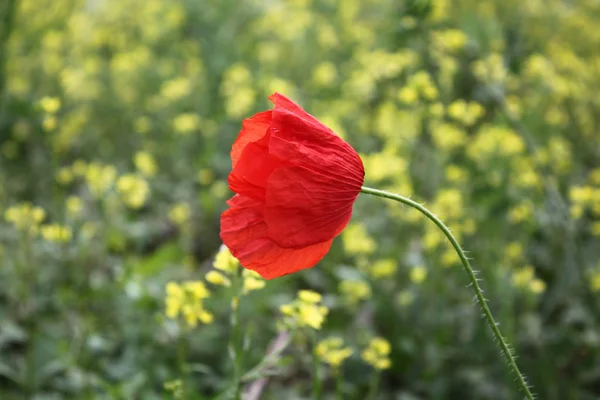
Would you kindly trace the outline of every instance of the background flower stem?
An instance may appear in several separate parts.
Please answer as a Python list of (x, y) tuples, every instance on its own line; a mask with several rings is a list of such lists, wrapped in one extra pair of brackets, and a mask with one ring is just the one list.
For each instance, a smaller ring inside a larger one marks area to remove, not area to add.
[(374, 373), (371, 379), (371, 381), (369, 387), (369, 391), (367, 396), (367, 400), (375, 400), (377, 395), (380, 380), (381, 376), (381, 370), (377, 369)]
[(530, 390), (525, 378), (518, 368), (512, 351), (509, 347), (500, 330), (488, 306), (478, 282), (476, 275), (469, 262), (460, 245), (446, 225), (430, 211), (416, 202), (408, 198), (399, 195), (376, 189), (362, 187), (361, 191), (364, 193), (397, 201), (414, 208), (419, 211), (432, 221), (439, 227), (455, 249), (462, 263), (474, 289), (477, 299), (483, 311), (485, 317), (498, 343), (510, 369), (516, 374), (518, 383), (525, 394), (528, 400), (534, 400), (534, 397)]
[(309, 335), (311, 341), (312, 351), (312, 363), (313, 361), (312, 369), (313, 387), (312, 385), (313, 400), (320, 400), (321, 396), (320, 368), (320, 360), (318, 356), (316, 351), (317, 347), (317, 341), (316, 334), (312, 331)]
[(343, 400), (342, 386), (343, 380), (342, 368), (340, 366), (335, 368), (336, 385), (335, 386), (335, 399), (338, 400)]
[(240, 298), (242, 294), (242, 271), (239, 267), (234, 276), (232, 288), (233, 292), (232, 300), (231, 327), (229, 350), (233, 365), (233, 379), (234, 399), (237, 400), (241, 399), (242, 360), (243, 344), (240, 335)]

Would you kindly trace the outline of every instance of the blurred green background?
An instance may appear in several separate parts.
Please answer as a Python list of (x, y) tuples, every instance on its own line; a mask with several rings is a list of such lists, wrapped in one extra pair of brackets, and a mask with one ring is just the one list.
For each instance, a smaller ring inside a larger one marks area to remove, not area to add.
[[(396, 192), (424, 203), (448, 224), (474, 260), (491, 308), (540, 400), (600, 399), (600, 1), (410, 0), (0, 0), (0, 334), (0, 399), (212, 399), (228, 387), (231, 374), (227, 346), (230, 293), (214, 284), (204, 305), (214, 318), (194, 327), (165, 315), (165, 284), (203, 280), (219, 247), (219, 215), (228, 196), (229, 150), (244, 118), (271, 107), (266, 97), (275, 91), (288, 95), (354, 146), (364, 159), (367, 185)], [(391, 342), (391, 368), (383, 371), (379, 399), (515, 399), (522, 398), (482, 318), (457, 257), (433, 224), (409, 208), (361, 195), (350, 224), (318, 267), (266, 283), (244, 301), (244, 329), (249, 339), (245, 370), (260, 361), (278, 334), (279, 306), (291, 300), (300, 288), (322, 293), (329, 312), (319, 336), (339, 335), (356, 351), (344, 364), (344, 399), (364, 399), (373, 372), (359, 354), (375, 334)], [(310, 358), (300, 343), (292, 342), (268, 383), (261, 399), (310, 398)], [(324, 368), (322, 378), (326, 396), (333, 396), (332, 371)]]

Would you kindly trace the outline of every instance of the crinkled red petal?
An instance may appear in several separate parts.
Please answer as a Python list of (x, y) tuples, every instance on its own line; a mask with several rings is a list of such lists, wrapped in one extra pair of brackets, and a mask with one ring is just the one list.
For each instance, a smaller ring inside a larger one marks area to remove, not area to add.
[(231, 154), (232, 166), (235, 167), (245, 147), (250, 143), (258, 141), (265, 136), (270, 125), (272, 113), (272, 109), (267, 111), (261, 112), (256, 114), (250, 118), (245, 119), (242, 123), (242, 128), (236, 140), (232, 146)]
[(237, 195), (227, 202), (230, 208), (221, 215), (221, 239), (243, 266), (259, 273), (264, 279), (271, 279), (312, 267), (323, 258), (330, 248), (332, 240), (319, 243), (300, 249), (292, 249), (280, 247), (268, 237), (267, 228), (263, 216), (263, 203), (244, 196)]

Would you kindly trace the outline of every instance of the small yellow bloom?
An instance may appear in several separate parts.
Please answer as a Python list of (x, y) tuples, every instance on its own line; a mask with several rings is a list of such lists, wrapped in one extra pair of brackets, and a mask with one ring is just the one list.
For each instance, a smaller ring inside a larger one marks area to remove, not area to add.
[(134, 159), (134, 163), (139, 172), (148, 177), (151, 177), (156, 175), (158, 168), (153, 156), (149, 153), (144, 151), (140, 151), (135, 154)]
[(391, 259), (382, 259), (375, 262), (372, 266), (369, 271), (372, 276), (377, 279), (382, 279), (390, 277), (395, 275), (397, 271), (397, 264), (395, 260)]
[(18, 205), (10, 207), (5, 211), (4, 216), (5, 220), (13, 225), (17, 230), (29, 233), (32, 237), (38, 233), (40, 224), (44, 220), (46, 213), (41, 207), (34, 206), (29, 203), (23, 203)]
[(546, 289), (546, 283), (540, 279), (536, 278), (529, 283), (529, 288), (532, 292), (536, 294), (540, 294), (544, 292)]
[(183, 288), (192, 295), (194, 299), (204, 299), (209, 297), (210, 293), (203, 281), (188, 281), (183, 284)]
[(166, 308), (165, 313), (168, 318), (177, 318), (181, 313), (189, 327), (196, 327), (199, 321), (205, 324), (210, 324), (213, 320), (213, 315), (204, 308), (203, 300), (211, 295), (203, 281), (187, 281), (180, 285), (174, 282), (169, 282), (166, 287), (166, 293), (165, 304)]
[(328, 313), (328, 308), (320, 304), (321, 297), (318, 293), (306, 290), (300, 290), (298, 294), (297, 298), (291, 303), (280, 306), (280, 310), (287, 318), (283, 321), (288, 327), (307, 326), (316, 330), (319, 330), (322, 326)]
[(243, 293), (248, 293), (252, 291), (259, 290), (265, 287), (266, 283), (264, 279), (255, 277), (253, 276), (248, 276), (244, 278), (243, 289)]
[(230, 279), (220, 272), (215, 270), (214, 270), (207, 272), (206, 278), (207, 282), (216, 285), (228, 287), (232, 284), (231, 283)]
[(415, 284), (420, 284), (426, 279), (427, 275), (427, 270), (422, 266), (416, 266), (411, 269), (411, 270), (409, 274), (410, 280)]
[(90, 191), (93, 196), (101, 199), (112, 186), (116, 178), (117, 174), (116, 168), (111, 165), (104, 165), (97, 163), (90, 163), (85, 170), (85, 178)]
[(76, 219), (77, 218), (81, 215), (83, 208), (83, 203), (80, 197), (74, 196), (69, 196), (66, 200), (66, 206), (67, 212), (70, 218)]
[(176, 133), (183, 135), (188, 135), (198, 129), (201, 123), (200, 118), (198, 115), (191, 113), (185, 113), (177, 116), (173, 121), (173, 127)]
[(600, 292), (600, 271), (598, 271), (593, 274), (592, 275), (590, 281), (590, 289), (595, 293)]
[(521, 268), (514, 272), (512, 276), (512, 281), (515, 286), (520, 287), (525, 287), (535, 278), (534, 269), (532, 266), (527, 266), (525, 267)]
[(54, 114), (60, 109), (61, 105), (60, 99), (59, 99), (55, 97), (44, 97), (40, 100), (39, 104), (41, 109), (46, 113), (50, 114)]
[(56, 181), (62, 185), (66, 185), (70, 184), (73, 180), (74, 176), (71, 169), (67, 167), (62, 167), (64, 168), (60, 168), (56, 176)]
[(189, 205), (186, 203), (178, 203), (172, 207), (169, 212), (169, 216), (170, 220), (176, 224), (181, 226), (189, 220), (191, 214)]
[(339, 292), (343, 295), (347, 302), (351, 304), (355, 304), (361, 301), (368, 299), (371, 295), (371, 288), (367, 282), (360, 281), (346, 280), (342, 280), (339, 285)]
[(309, 290), (300, 290), (298, 293), (298, 298), (306, 303), (315, 304), (319, 303), (321, 301), (322, 297), (319, 293)]
[(279, 307), (281, 313), (288, 316), (292, 316), (293, 315), (295, 310), (293, 305), (289, 304), (284, 304)]
[(239, 266), (239, 261), (233, 256), (229, 250), (225, 245), (221, 245), (220, 249), (215, 258), (213, 265), (216, 269), (229, 274), (234, 274)]
[(345, 347), (342, 339), (338, 337), (330, 337), (319, 342), (316, 348), (316, 354), (321, 360), (335, 368), (337, 368), (348, 358), (352, 355), (353, 351), (350, 347)]
[(87, 169), (88, 166), (86, 162), (82, 160), (77, 160), (72, 164), (71, 168), (74, 175), (74, 176), (81, 177), (85, 176)]
[(375, 368), (380, 370), (387, 369), (391, 367), (391, 360), (389, 359), (389, 355), (391, 351), (391, 347), (389, 342), (383, 338), (379, 337), (374, 337), (371, 341), (365, 350), (361, 354), (362, 359), (369, 364)]
[(117, 188), (124, 200), (125, 204), (134, 209), (138, 209), (144, 206), (149, 198), (150, 188), (146, 180), (138, 176), (131, 174), (127, 174), (120, 177), (117, 182)]
[(69, 226), (63, 226), (56, 224), (48, 224), (50, 225), (45, 225), (41, 227), (41, 233), (45, 240), (55, 242), (66, 242), (70, 241), (72, 237), (72, 232)]
[(299, 312), (300, 321), (309, 326), (317, 330), (321, 328), (326, 316), (327, 312), (322, 312), (326, 310), (326, 309), (319, 307), (315, 307), (314, 305), (301, 303), (298, 308)]

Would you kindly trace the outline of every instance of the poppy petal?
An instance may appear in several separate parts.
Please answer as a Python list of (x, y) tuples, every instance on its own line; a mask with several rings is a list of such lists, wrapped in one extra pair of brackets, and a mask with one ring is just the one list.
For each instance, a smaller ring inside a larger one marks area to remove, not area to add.
[(316, 127), (323, 128), (327, 133), (335, 135), (333, 132), (314, 117), (308, 113), (297, 104), (293, 101), (280, 93), (277, 92), (270, 96), (269, 95), (269, 100), (274, 103), (273, 114), (284, 110), (290, 113), (303, 120), (307, 123)]
[(330, 240), (339, 234), (349, 222), (352, 214), (352, 205), (358, 195), (360, 188), (340, 184), (338, 179), (299, 167), (282, 167), (274, 171), (269, 178), (266, 193), (264, 215), (269, 237), (280, 246), (291, 248), (299, 248)]
[(259, 273), (264, 279), (272, 279), (314, 266), (319, 261), (323, 258), (330, 248), (333, 239), (300, 249), (290, 249), (280, 247), (268, 237), (266, 225), (263, 218), (262, 203), (244, 196), (236, 195), (227, 204), (231, 207), (221, 215), (221, 239), (243, 266)]
[(229, 187), (233, 191), (239, 194), (250, 197), (257, 200), (264, 200), (266, 186), (268, 178), (273, 171), (283, 163), (276, 157), (270, 155), (267, 147), (263, 144), (260, 141), (247, 144), (242, 153), (239, 159), (228, 178)]
[(263, 112), (258, 113), (253, 116), (242, 121), (242, 128), (235, 142), (233, 143), (231, 152), (232, 166), (235, 167), (245, 147), (250, 143), (258, 141), (265, 136), (269, 128), (272, 116), (272, 110), (268, 110)]
[(269, 153), (291, 164), (301, 165), (313, 170), (320, 171), (324, 174), (337, 177), (343, 182), (347, 182), (360, 189), (364, 180), (364, 167), (360, 158), (352, 147), (322, 124), (317, 121), (318, 126), (285, 109), (273, 111), (269, 140)]

